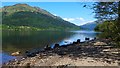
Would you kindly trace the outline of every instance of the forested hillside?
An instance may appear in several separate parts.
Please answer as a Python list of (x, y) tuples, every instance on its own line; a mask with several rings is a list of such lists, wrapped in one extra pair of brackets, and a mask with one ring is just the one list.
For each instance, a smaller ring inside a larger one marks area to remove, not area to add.
[(89, 30), (94, 30), (94, 29), (97, 25), (97, 23), (93, 22), (89, 22), (91, 23), (86, 23), (86, 24), (79, 26), (82, 28), (80, 29)]
[(3, 7), (1, 13), (2, 11), (2, 19), (3, 29), (19, 30), (22, 30), (20, 29), (25, 30), (66, 30), (79, 29), (79, 27), (69, 22), (64, 20), (61, 18), (57, 16), (55, 16), (45, 10), (42, 9), (38, 7), (33, 7), (26, 4), (15, 4), (17, 5), (9, 6), (5, 6)]

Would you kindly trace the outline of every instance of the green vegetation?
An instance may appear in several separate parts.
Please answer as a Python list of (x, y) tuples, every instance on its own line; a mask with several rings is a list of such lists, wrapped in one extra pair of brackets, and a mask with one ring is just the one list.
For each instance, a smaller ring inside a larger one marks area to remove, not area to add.
[(120, 1), (118, 2), (108, 2), (110, 3), (103, 2), (99, 2), (95, 3), (93, 8), (95, 12), (96, 16), (95, 14), (95, 18), (99, 19), (98, 20), (97, 22), (101, 23), (97, 26), (96, 26), (95, 30), (98, 31), (102, 32), (100, 36), (100, 37), (104, 38), (102, 37), (106, 38), (110, 38), (117, 43), (120, 48)]
[(20, 31), (41, 31), (46, 30), (59, 31), (71, 30), (75, 30), (75, 28), (71, 29), (67, 28), (69, 29), (58, 28), (60, 27), (54, 28), (50, 27), (52, 28), (39, 28), (26, 26), (12, 26), (4, 25), (0, 25), (0, 29), (5, 30)]
[(3, 26), (2, 29), (5, 30), (20, 30), (18, 31), (27, 30), (69, 30), (80, 29), (79, 27), (67, 21), (66, 21), (59, 17), (53, 15), (45, 10), (42, 9), (37, 7), (32, 7), (26, 4), (15, 4), (17, 5), (10, 6), (6, 6), (1, 9), (3, 9), (2, 12), (2, 22)]
[(105, 22), (96, 26), (95, 31), (98, 31), (103, 32), (98, 36), (101, 38), (110, 38), (114, 41), (119, 45), (120, 45), (120, 41), (118, 40), (120, 40), (120, 36), (118, 35), (120, 30), (119, 31), (117, 25), (116, 27), (117, 21), (105, 21)]
[(105, 32), (106, 31), (112, 30), (114, 25), (116, 24), (112, 23), (116, 21), (106, 21), (104, 22), (99, 24), (95, 27), (95, 31)]

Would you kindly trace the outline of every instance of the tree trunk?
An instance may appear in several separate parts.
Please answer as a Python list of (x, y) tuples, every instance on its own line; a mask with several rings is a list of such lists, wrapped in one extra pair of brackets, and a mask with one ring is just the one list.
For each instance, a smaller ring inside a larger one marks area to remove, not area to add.
[(120, 0), (118, 3), (118, 21), (120, 24)]
[(118, 45), (120, 45), (120, 0), (118, 3), (118, 19), (116, 25), (118, 29), (117, 30), (117, 37)]

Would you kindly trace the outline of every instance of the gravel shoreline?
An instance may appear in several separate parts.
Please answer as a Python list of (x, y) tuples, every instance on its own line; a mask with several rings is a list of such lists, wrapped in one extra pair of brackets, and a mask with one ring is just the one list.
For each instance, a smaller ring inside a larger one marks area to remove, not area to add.
[(28, 55), (25, 57), (23, 57), (20, 59), (19, 60), (17, 59), (14, 60), (9, 62), (2, 65), (3, 67), (4, 68), (6, 66), (118, 66), (120, 63), (120, 48), (115, 48), (114, 46), (115, 44), (109, 39), (96, 39), (92, 40), (89, 40), (84, 42), (80, 42), (80, 40), (77, 40), (77, 42), (74, 42), (70, 44), (61, 46), (59, 44), (55, 44), (55, 45), (54, 49), (52, 49), (48, 46), (45, 47), (44, 50), (40, 51), (35, 52), (37, 53), (33, 53), (29, 55)]

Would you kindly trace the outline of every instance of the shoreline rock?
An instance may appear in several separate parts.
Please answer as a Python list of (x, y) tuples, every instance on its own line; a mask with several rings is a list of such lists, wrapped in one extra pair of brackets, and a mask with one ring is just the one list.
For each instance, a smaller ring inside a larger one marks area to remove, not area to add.
[[(15, 60), (7, 63), (2, 66), (46, 66), (44, 65), (49, 66), (58, 66), (65, 65), (69, 66), (67, 65), (80, 66), (78, 65), (83, 66), (85, 66), (85, 63), (88, 67), (89, 65), (96, 66), (117, 66), (119, 64), (120, 60), (120, 48), (116, 48), (113, 46), (111, 46), (105, 42), (109, 42), (107, 41), (104, 42), (102, 39), (96, 39), (83, 42), (82, 41), (81, 43), (79, 38), (76, 43), (75, 41), (73, 44), (69, 44), (60, 46), (59, 44), (55, 44), (55, 47), (53, 48), (48, 47), (50, 46), (46, 46), (45, 49), (29, 53), (31, 52), (27, 51), (26, 54), (30, 54), (28, 55), (19, 60)], [(98, 44), (99, 41), (99, 45), (94, 45), (95, 43)], [(50, 49), (47, 49), (48, 48)]]

